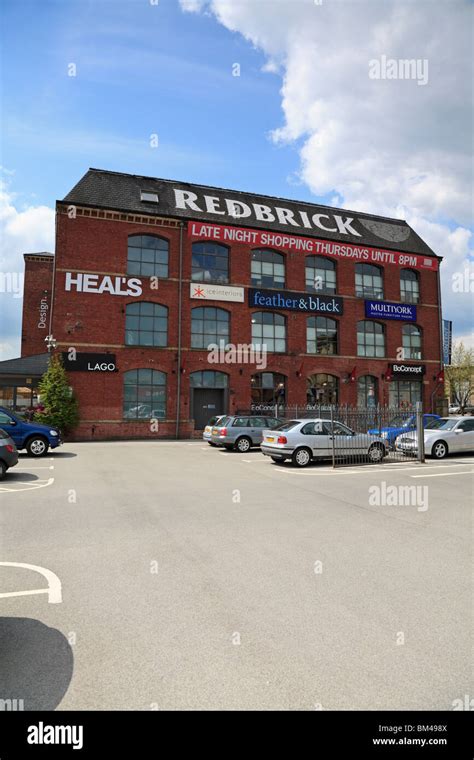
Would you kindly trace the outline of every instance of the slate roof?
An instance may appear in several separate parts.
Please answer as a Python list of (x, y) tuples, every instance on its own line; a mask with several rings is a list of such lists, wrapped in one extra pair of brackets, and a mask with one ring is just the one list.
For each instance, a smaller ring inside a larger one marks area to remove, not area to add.
[(49, 357), (47, 352), (42, 354), (34, 355), (5, 360), (0, 362), (0, 375), (31, 376), (41, 376), (47, 369)]
[[(227, 189), (157, 178), (90, 168), (80, 180), (65, 197), (62, 202), (103, 209), (170, 217), (178, 219), (200, 221), (263, 229), (339, 241), (430, 256), (436, 255), (432, 250), (405, 221), (326, 206)], [(256, 221), (254, 217), (236, 219), (232, 215), (176, 209), (173, 191), (175, 188), (195, 192), (199, 198), (198, 205), (202, 208), (202, 195), (209, 195), (241, 201), (249, 205), (256, 203), (287, 208), (295, 213), (299, 211), (306, 212), (310, 218), (315, 214), (339, 214), (355, 219), (351, 226), (358, 231), (360, 236), (324, 230), (316, 227), (306, 228), (302, 225), (297, 227), (277, 222)], [(140, 194), (142, 190), (158, 194), (159, 204), (140, 201)]]

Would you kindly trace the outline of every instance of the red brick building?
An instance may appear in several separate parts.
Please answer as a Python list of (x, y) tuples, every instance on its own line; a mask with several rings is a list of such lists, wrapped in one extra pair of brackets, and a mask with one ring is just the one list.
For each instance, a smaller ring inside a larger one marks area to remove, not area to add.
[[(81, 419), (77, 439), (156, 436), (149, 419), (158, 419), (158, 436), (187, 438), (215, 413), (270, 408), (277, 402), (299, 407), (333, 403), (366, 406), (374, 403), (408, 406), (421, 399), (427, 411), (442, 397), (439, 258), (405, 222), (316, 205), (170, 181), (91, 169), (57, 206), (57, 233), (54, 270), (45, 254), (25, 256), (26, 272), (21, 355), (44, 352), (44, 313), (58, 350), (65, 353), (69, 376), (80, 403)], [(209, 344), (222, 348), (210, 352)]]

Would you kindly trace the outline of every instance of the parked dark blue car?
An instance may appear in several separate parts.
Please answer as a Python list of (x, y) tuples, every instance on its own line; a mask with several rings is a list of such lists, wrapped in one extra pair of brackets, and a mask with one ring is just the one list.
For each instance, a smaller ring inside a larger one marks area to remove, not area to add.
[(57, 447), (62, 443), (60, 431), (56, 428), (32, 422), (27, 422), (19, 416), (6, 408), (0, 406), (0, 427), (4, 429), (10, 436), (18, 449), (26, 449), (30, 456), (39, 457), (44, 456), (47, 452), (49, 448), (53, 449)]
[[(400, 434), (416, 430), (416, 416), (414, 414), (406, 418), (396, 417), (390, 421), (389, 425), (381, 428), (373, 428), (367, 431), (369, 434), (376, 435), (388, 441), (390, 447), (393, 448), (396, 437)], [(440, 419), (440, 416), (435, 414), (423, 414), (423, 427), (428, 429), (433, 421)]]

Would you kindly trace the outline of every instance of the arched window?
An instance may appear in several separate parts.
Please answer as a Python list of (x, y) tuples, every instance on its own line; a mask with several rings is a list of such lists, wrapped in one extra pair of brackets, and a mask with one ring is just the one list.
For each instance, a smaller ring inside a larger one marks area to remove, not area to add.
[(286, 352), (286, 322), (285, 317), (279, 314), (270, 311), (268, 312), (257, 312), (253, 313), (251, 318), (252, 324), (252, 343), (259, 348), (264, 347), (267, 352)]
[(190, 375), (190, 382), (191, 388), (227, 388), (228, 384), (228, 375), (220, 371), (208, 370), (194, 371)]
[(400, 297), (402, 301), (415, 304), (419, 302), (420, 295), (419, 282), (419, 277), (418, 273), (410, 269), (402, 269), (400, 273)]
[(323, 294), (335, 294), (337, 289), (336, 276), (336, 263), (328, 258), (321, 256), (306, 256), (305, 269), (306, 292), (317, 292)]
[(156, 370), (143, 368), (128, 371), (123, 374), (124, 389), (123, 404), (123, 416), (125, 420), (148, 419), (162, 419), (166, 417), (166, 373)]
[(329, 405), (338, 403), (338, 390), (339, 382), (337, 377), (329, 374), (321, 373), (317, 373), (307, 377), (307, 404), (311, 406), (316, 404)]
[(192, 244), (192, 272), (191, 277), (193, 281), (199, 282), (224, 284), (229, 282), (229, 252), (227, 247), (213, 242), (206, 241)]
[(371, 299), (384, 299), (382, 270), (377, 266), (365, 263), (357, 263), (355, 269), (355, 286), (356, 296)]
[(330, 318), (318, 316), (312, 316), (307, 319), (307, 353), (316, 354), (337, 354), (337, 350), (338, 324), (336, 320)]
[(207, 349), (210, 344), (215, 344), (220, 345), (221, 340), (227, 344), (229, 341), (229, 313), (221, 308), (211, 307), (197, 307), (192, 309), (191, 314), (191, 348)]
[(409, 324), (411, 325), (404, 325), (402, 329), (402, 337), (403, 355), (405, 360), (421, 360), (422, 356), (421, 345), (421, 329), (416, 325)]
[(252, 375), (251, 380), (251, 389), (252, 411), (265, 411), (258, 408), (262, 406), (269, 406), (270, 408), (276, 404), (284, 404), (286, 395), (286, 377), (280, 373), (268, 372), (263, 372)]
[(159, 304), (148, 302), (134, 302), (126, 306), (125, 344), (136, 346), (148, 346), (163, 347), (167, 345), (168, 313), (168, 308)]
[(166, 239), (154, 236), (146, 235), (130, 235), (128, 241), (127, 274), (148, 277), (154, 276), (162, 278), (168, 278), (168, 272), (169, 243)]
[(375, 407), (378, 402), (378, 392), (377, 377), (370, 375), (365, 375), (358, 378), (357, 383), (357, 405), (360, 407)]
[(283, 255), (271, 250), (260, 249), (252, 251), (251, 268), (251, 281), (254, 286), (265, 288), (276, 288), (285, 286), (285, 260)]
[(381, 358), (385, 356), (385, 339), (384, 328), (380, 323), (367, 320), (357, 322), (357, 355), (360, 356)]

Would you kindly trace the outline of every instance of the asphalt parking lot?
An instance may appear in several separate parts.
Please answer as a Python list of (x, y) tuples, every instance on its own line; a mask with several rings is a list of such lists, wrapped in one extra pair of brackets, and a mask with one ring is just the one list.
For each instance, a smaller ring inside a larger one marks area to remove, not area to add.
[[(429, 709), (452, 709), (453, 702), (471, 693), (469, 616), (472, 605), (471, 511), (474, 456), (466, 455), (420, 465), (414, 462), (335, 469), (320, 463), (303, 470), (274, 464), (255, 450), (247, 454), (228, 453), (199, 442), (121, 442), (68, 444), (40, 461), (21, 456), (21, 462), (0, 485), (1, 562), (0, 567), (0, 637), (3, 660), (0, 679), (0, 698), (24, 700), (24, 709)], [(15, 563), (34, 566), (55, 575), (47, 579), (41, 572)]]

